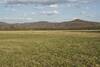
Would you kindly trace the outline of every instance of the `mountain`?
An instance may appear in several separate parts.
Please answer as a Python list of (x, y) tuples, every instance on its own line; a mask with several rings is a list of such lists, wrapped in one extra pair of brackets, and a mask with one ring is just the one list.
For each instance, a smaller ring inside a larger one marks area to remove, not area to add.
[(87, 21), (78, 19), (77, 19), (70, 21), (61, 23), (63, 24), (63, 28), (65, 25), (65, 28), (72, 29), (95, 29), (100, 28), (100, 23), (98, 22)]
[(8, 25), (8, 23), (2, 22), (0, 22), (0, 26), (4, 25)]
[(42, 30), (40, 29), (47, 30), (45, 29), (49, 30), (48, 29), (54, 30), (52, 29), (56, 30), (54, 29), (62, 30), (60, 29), (65, 30), (63, 29), (67, 30), (65, 29), (71, 30), (75, 30), (73, 29), (77, 30), (80, 29), (78, 30), (82, 29), (86, 29), (84, 30), (89, 29), (100, 29), (100, 23), (99, 22), (95, 22), (87, 21), (79, 19), (74, 19), (76, 20), (69, 21), (59, 22), (61, 23), (55, 22), (41, 21), (37, 22), (23, 23), (10, 24), (2, 22), (0, 22), (0, 30)]

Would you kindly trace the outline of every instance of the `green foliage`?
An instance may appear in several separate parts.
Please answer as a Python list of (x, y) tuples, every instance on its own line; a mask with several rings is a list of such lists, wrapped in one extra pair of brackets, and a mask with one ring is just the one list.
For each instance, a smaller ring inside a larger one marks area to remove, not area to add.
[(0, 34), (0, 67), (100, 67), (100, 36), (99, 32), (77, 32), (59, 31), (1, 31)]

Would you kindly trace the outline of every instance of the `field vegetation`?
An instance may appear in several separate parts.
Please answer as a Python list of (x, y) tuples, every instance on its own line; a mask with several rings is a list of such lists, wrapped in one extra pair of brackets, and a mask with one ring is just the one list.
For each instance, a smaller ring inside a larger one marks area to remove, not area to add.
[(72, 31), (74, 32), (59, 30), (61, 31), (1, 31), (0, 34), (0, 67), (100, 67), (100, 32), (83, 32), (77, 31), (79, 32)]

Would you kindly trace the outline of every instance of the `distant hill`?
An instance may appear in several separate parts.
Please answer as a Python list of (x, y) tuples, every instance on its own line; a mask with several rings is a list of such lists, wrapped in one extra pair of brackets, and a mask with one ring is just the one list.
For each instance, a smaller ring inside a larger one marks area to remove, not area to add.
[(0, 26), (4, 25), (8, 25), (8, 23), (2, 22), (0, 22)]
[(98, 22), (87, 21), (78, 19), (73, 20), (68, 22), (64, 22), (61, 24), (65, 25), (66, 28), (71, 29), (100, 29), (100, 23)]
[(41, 21), (37, 22), (23, 23), (7, 24), (9, 23), (0, 22), (0, 30), (43, 30), (41, 29), (46, 30), (46, 29), (49, 30), (47, 29), (54, 30), (52, 29), (56, 30), (54, 29), (59, 30), (81, 30), (81, 29), (85, 30), (90, 29), (95, 30), (96, 29), (100, 29), (100, 23), (99, 22), (95, 22), (87, 21), (79, 19), (74, 19), (76, 20), (61, 22), (59, 23), (55, 22)]

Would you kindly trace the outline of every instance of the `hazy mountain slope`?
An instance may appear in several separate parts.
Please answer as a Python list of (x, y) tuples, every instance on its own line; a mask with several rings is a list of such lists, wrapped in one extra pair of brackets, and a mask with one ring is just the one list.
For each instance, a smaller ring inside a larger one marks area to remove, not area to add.
[(8, 30), (12, 29), (10, 30), (15, 30), (13, 29), (18, 30), (26, 30), (39, 29), (100, 29), (100, 23), (88, 21), (78, 19), (74, 19), (76, 20), (62, 22), (59, 23), (55, 22), (42, 21), (38, 22), (22, 23), (13, 24), (9, 24), (1, 22), (0, 25), (0, 29)]

